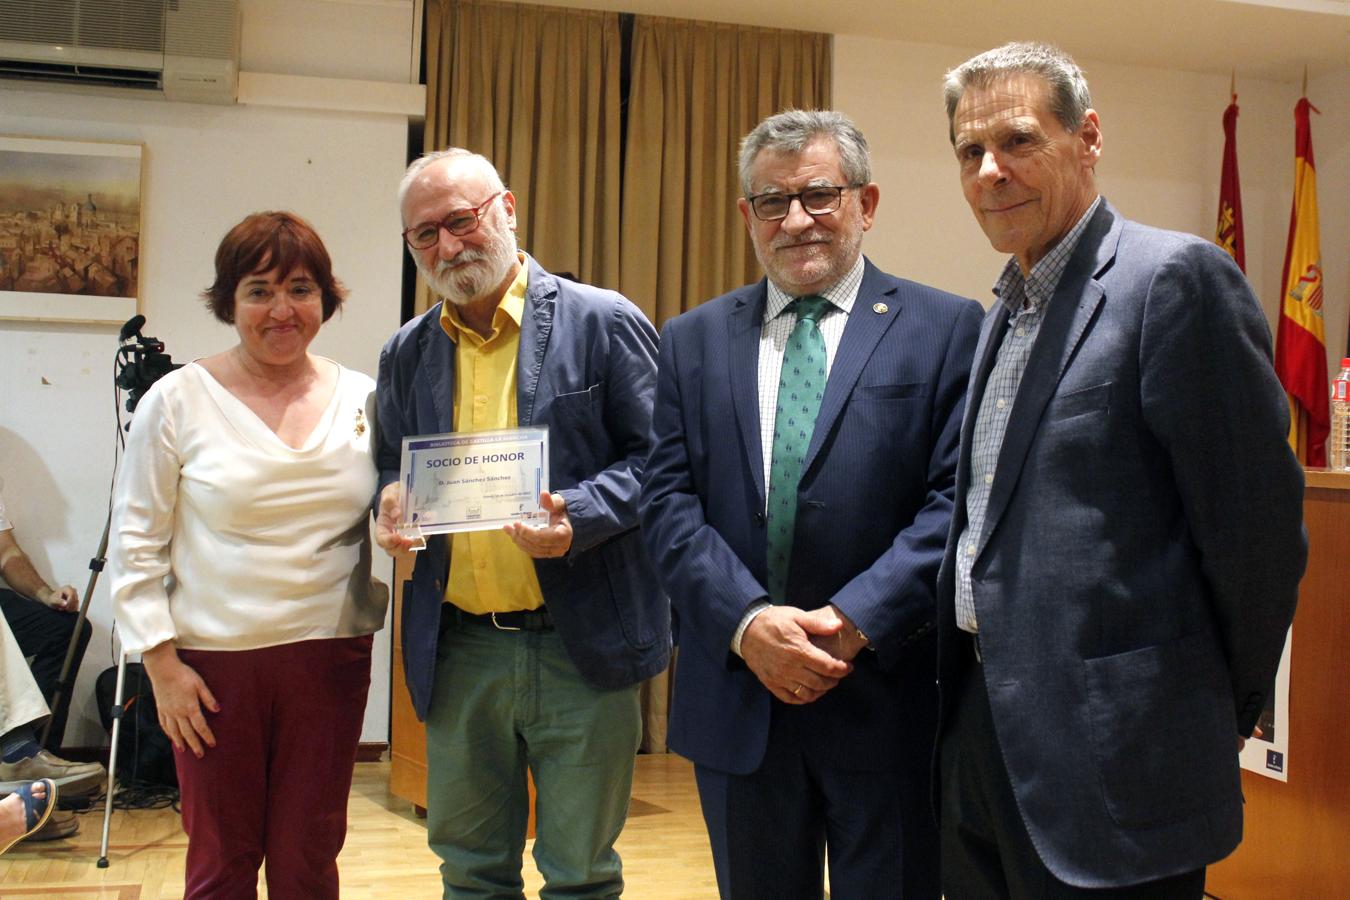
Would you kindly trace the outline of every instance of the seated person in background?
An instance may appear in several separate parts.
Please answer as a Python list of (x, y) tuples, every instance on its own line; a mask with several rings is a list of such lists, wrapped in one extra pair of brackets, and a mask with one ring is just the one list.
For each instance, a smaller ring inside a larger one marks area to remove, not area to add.
[[(53, 588), (41, 577), (14, 536), (14, 526), (7, 516), (4, 498), (0, 493), (0, 574), (8, 588), (0, 588), (0, 609), (25, 658), (42, 697), (50, 701), (54, 694), (67, 649), (78, 623), (82, 626), (70, 674), (70, 687), (73, 685), (92, 632), (90, 622), (78, 620), (79, 594), (71, 584)], [(69, 689), (62, 692), (65, 700), (53, 713), (54, 718), (45, 747), (56, 750), (62, 743), (71, 694)]]
[(7, 625), (0, 621), (0, 752), (4, 753), (0, 766), (0, 796), (18, 792), (35, 781), (48, 777), (67, 795), (82, 795), (96, 790), (104, 781), (104, 768), (96, 763), (73, 763), (55, 756), (38, 745), (36, 728), (49, 714), (48, 708), (28, 668), (21, 649)]
[[(0, 795), (12, 793), (41, 778), (51, 778), (68, 797), (97, 790), (104, 778), (104, 768), (98, 763), (73, 763), (58, 757), (38, 745), (37, 728), (50, 712), (44, 698), (54, 686), (76, 618), (57, 611), (76, 608), (76, 590), (68, 585), (53, 591), (35, 571), (30, 560), (16, 542), (0, 496), (0, 573), (14, 590), (0, 589), (0, 602), (7, 623), (0, 624), (0, 748)], [(53, 620), (48, 626), (55, 632), (51, 636), (32, 634), (32, 628), (49, 617)], [(51, 743), (58, 745), (64, 724), (63, 712), (51, 731)], [(81, 656), (90, 637), (87, 622), (78, 647)], [(50, 685), (44, 685), (36, 679), (37, 669), (50, 677)], [(35, 596), (55, 608), (51, 609), (20, 593)], [(29, 669), (28, 656), (34, 656), (34, 672)], [(17, 619), (25, 627), (10, 626)], [(32, 641), (27, 646), (21, 633)]]

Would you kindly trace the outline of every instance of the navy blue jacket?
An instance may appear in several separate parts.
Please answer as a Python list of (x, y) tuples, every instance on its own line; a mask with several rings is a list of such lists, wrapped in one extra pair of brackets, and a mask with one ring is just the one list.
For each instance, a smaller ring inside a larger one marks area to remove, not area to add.
[[(875, 650), (855, 658), (855, 670), (823, 698), (800, 709), (806, 740), (820, 741), (822, 755), (844, 768), (865, 771), (906, 769), (925, 778), (936, 715), (934, 636), (935, 583), (951, 516), (962, 402), (982, 311), (974, 302), (886, 274), (869, 262), (835, 357), (802, 472), (786, 602), (810, 610), (833, 602), (868, 636)], [(702, 765), (735, 775), (756, 771), (764, 757), (770, 729), (772, 695), (729, 648), (737, 625), (751, 603), (767, 598), (765, 496), (758, 402), (757, 359), (768, 285), (762, 279), (673, 319), (665, 326), (642, 513), (644, 536), (678, 616), (680, 646), (670, 732), (670, 747)], [(911, 814), (928, 816), (920, 798)]]
[[(655, 384), (657, 333), (641, 312), (620, 294), (554, 277), (528, 257), (529, 274), (517, 369), (517, 415), (519, 427), (549, 427), (549, 487), (564, 497), (574, 533), (571, 551), (561, 559), (535, 560), (535, 568), (546, 604), (571, 660), (585, 680), (597, 688), (610, 689), (636, 684), (666, 668), (671, 645), (669, 603), (658, 586), (639, 536), (637, 508)], [(377, 460), (381, 488), (398, 479), (403, 437), (452, 432), (456, 346), (440, 325), (441, 304), (405, 324), (382, 349), (377, 382)], [(438, 624), (450, 559), (448, 536), (439, 535), (418, 555), (411, 580), (404, 587), (401, 623), (405, 673), (414, 708), (423, 719), (429, 705), (435, 668)]]
[[(1242, 836), (1242, 806), (1236, 740), (1253, 729), (1274, 678), (1306, 558), (1302, 518), (1303, 474), (1287, 444), (1288, 406), (1271, 364), (1270, 336), (1261, 308), (1232, 258), (1210, 242), (1129, 222), (1104, 201), (1090, 220), (1047, 308), (1007, 424), (971, 574), (985, 678), (998, 740), (1023, 821), (1044, 863), (1059, 879), (1082, 888), (1107, 888), (1157, 879), (1202, 867), (1230, 853)], [(982, 328), (962, 435), (952, 535), (965, 529), (973, 424), (1009, 320), (997, 303)], [(955, 539), (948, 546), (938, 585), (943, 716), (949, 718), (971, 650), (955, 622)]]

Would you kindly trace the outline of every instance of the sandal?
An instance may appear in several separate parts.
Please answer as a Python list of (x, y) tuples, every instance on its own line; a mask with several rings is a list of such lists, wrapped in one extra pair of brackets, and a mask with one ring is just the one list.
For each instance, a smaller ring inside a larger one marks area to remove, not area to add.
[(40, 830), (46, 823), (56, 808), (57, 792), (56, 784), (51, 779), (45, 778), (39, 781), (46, 786), (46, 797), (38, 798), (33, 795), (33, 783), (25, 785), (14, 792), (21, 797), (24, 806), (25, 824), (26, 830), (0, 848), (1, 856), (18, 842)]

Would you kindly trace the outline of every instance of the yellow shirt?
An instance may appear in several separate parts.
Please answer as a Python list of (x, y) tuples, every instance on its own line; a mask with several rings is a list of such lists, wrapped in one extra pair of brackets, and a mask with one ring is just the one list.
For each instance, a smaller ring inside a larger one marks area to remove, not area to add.
[[(525, 298), (528, 281), (528, 266), (524, 264), (494, 312), (492, 335), (485, 339), (462, 321), (457, 308), (448, 301), (442, 305), (441, 326), (457, 345), (453, 423), (455, 432), (474, 432), (517, 427), (516, 371)], [(458, 532), (451, 536), (451, 565), (444, 599), (473, 614), (534, 609), (544, 605), (533, 562), (503, 531)]]

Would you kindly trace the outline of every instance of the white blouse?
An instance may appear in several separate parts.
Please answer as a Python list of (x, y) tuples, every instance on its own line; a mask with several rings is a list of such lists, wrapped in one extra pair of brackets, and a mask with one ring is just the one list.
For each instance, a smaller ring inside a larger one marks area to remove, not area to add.
[(192, 363), (161, 378), (142, 399), (134, 416), (115, 491), (109, 569), (114, 612), (127, 652), (141, 652), (170, 639), (179, 648), (221, 650), (251, 649), (316, 638), (348, 637), (372, 633), (383, 625), (386, 597), (370, 583), (371, 551), (368, 516), (378, 479), (371, 455), (372, 378), (340, 367), (334, 396), (304, 446), (292, 449), (199, 364)]

